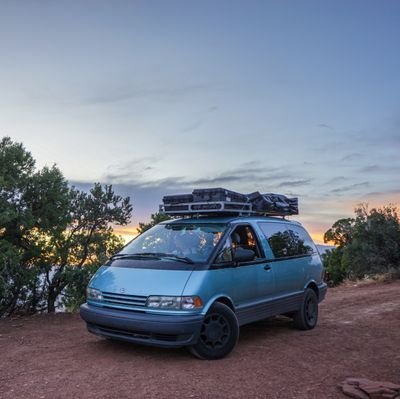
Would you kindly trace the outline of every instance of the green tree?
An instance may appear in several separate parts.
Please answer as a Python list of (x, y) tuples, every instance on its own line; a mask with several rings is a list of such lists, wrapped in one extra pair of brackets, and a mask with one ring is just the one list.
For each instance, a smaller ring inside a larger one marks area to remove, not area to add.
[(347, 277), (353, 279), (383, 273), (400, 274), (400, 221), (397, 208), (391, 205), (380, 208), (374, 208), (369, 211), (368, 206), (364, 204), (355, 209), (355, 218), (338, 220), (324, 235), (325, 242), (333, 241), (338, 247), (324, 256), (324, 263), (327, 270), (334, 283), (338, 283)]
[(397, 208), (391, 205), (380, 208), (375, 208), (369, 211), (367, 206), (363, 205), (355, 209), (356, 219), (353, 243), (347, 247), (344, 260), (350, 265), (351, 275), (358, 278), (368, 275), (391, 272), (400, 273), (400, 221)]
[(329, 230), (326, 231), (324, 235), (324, 242), (326, 243), (331, 242), (338, 247), (326, 252), (322, 257), (326, 273), (326, 278), (329, 284), (334, 285), (340, 284), (344, 279), (348, 277), (349, 269), (347, 263), (343, 261), (344, 248), (352, 243), (355, 224), (355, 218), (344, 218), (336, 221)]
[[(48, 294), (47, 301), (47, 310), (52, 313), (55, 309), (55, 302), (59, 296), (76, 275), (77, 271), (89, 265), (93, 271), (111, 255), (122, 247), (122, 240), (114, 234), (111, 225), (126, 225), (130, 220), (132, 209), (129, 197), (124, 198), (114, 193), (112, 186), (96, 183), (89, 193), (83, 192), (74, 188), (70, 189), (70, 221), (65, 230), (53, 236), (49, 243), (47, 263), (42, 263), (47, 266), (45, 270)], [(71, 267), (75, 269), (71, 273)]]
[(61, 293), (66, 289), (69, 293), (68, 300), (74, 302), (71, 296), (75, 291), (82, 298), (85, 284), (98, 266), (103, 263), (107, 257), (122, 246), (122, 241), (113, 233), (112, 224), (123, 225), (129, 222), (132, 210), (129, 197), (123, 198), (115, 194), (111, 185), (95, 184), (89, 193), (69, 187), (60, 170), (55, 166), (35, 170), (35, 161), (21, 143), (14, 143), (10, 138), (6, 137), (0, 141), (0, 315), (9, 314), (16, 310), (36, 311), (46, 309), (50, 312), (55, 311), (55, 304)]
[(351, 243), (354, 229), (355, 219), (351, 218), (344, 219), (340, 219), (334, 223), (330, 229), (324, 234), (324, 241), (325, 243), (329, 242), (333, 242), (333, 244), (339, 247), (343, 247)]
[(329, 285), (337, 285), (341, 283), (344, 279), (348, 277), (348, 269), (347, 265), (343, 260), (343, 255), (344, 251), (343, 247), (338, 247), (330, 250), (326, 252), (322, 255), (322, 258), (326, 274), (325, 277)]
[(65, 266), (63, 277), (65, 280), (66, 285), (63, 294), (62, 303), (66, 306), (67, 310), (72, 311), (78, 310), (80, 305), (86, 301), (86, 288), (91, 278), (102, 264), (104, 264), (111, 255), (119, 251), (124, 246), (124, 242), (122, 238), (110, 232), (104, 234), (96, 233), (92, 238), (92, 243), (89, 250), (91, 253), (88, 257), (88, 259), (84, 265), (80, 266), (69, 265)]
[(151, 221), (148, 223), (139, 222), (139, 228), (138, 226), (137, 231), (140, 235), (141, 234), (157, 224), (167, 220), (171, 220), (171, 217), (165, 214), (161, 213), (154, 213), (156, 214), (151, 214)]
[(33, 304), (39, 300), (37, 287), (38, 279), (38, 262), (41, 257), (44, 240), (37, 238), (50, 235), (55, 231), (60, 231), (66, 227), (68, 216), (68, 185), (58, 168), (54, 166), (50, 168), (46, 167), (39, 171), (35, 171), (35, 162), (30, 154), (21, 143), (14, 143), (10, 138), (6, 137), (0, 141), (0, 240), (1, 244), (0, 267), (0, 278), (2, 290), (0, 297), (0, 314), (9, 313), (22, 304), (29, 310)]

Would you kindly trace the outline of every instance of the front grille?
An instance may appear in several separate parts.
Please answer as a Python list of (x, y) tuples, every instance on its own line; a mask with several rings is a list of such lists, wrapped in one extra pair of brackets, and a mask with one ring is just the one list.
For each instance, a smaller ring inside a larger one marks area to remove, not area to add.
[(113, 305), (117, 305), (137, 307), (145, 307), (147, 299), (147, 296), (128, 295), (124, 294), (118, 294), (106, 292), (102, 292), (103, 298), (103, 303)]

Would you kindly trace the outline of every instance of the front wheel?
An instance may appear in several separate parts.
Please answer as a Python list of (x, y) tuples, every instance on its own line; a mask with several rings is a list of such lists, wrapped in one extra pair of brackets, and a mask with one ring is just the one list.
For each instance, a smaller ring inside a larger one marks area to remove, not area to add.
[(311, 288), (307, 288), (304, 293), (303, 299), (300, 310), (295, 313), (293, 317), (295, 327), (302, 330), (308, 330), (312, 329), (316, 326), (318, 318), (318, 299), (316, 294)]
[(216, 302), (211, 307), (204, 319), (200, 332), (199, 338), (196, 344), (190, 347), (192, 354), (201, 359), (214, 360), (222, 358), (228, 355), (234, 348), (238, 340), (239, 334), (239, 327), (237, 319), (234, 312), (227, 306), (221, 303)]

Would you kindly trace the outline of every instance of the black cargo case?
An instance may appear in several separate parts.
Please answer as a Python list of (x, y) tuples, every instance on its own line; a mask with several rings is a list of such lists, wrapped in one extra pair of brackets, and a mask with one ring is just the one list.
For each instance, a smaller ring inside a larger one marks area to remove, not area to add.
[(193, 202), (193, 194), (181, 194), (179, 195), (167, 195), (163, 197), (163, 203), (166, 204), (174, 204), (189, 203)]
[(209, 188), (207, 189), (197, 189), (193, 190), (193, 201), (196, 202), (222, 201), (231, 202), (241, 202), (245, 203), (248, 202), (247, 195), (242, 194), (222, 188)]
[(259, 192), (254, 192), (250, 194), (243, 194), (222, 188), (193, 189), (192, 194), (173, 195), (163, 196), (163, 205), (160, 205), (160, 211), (171, 216), (183, 216), (227, 214), (244, 215), (266, 215), (283, 216), (298, 215), (298, 198), (290, 198), (280, 194), (270, 193), (262, 194)]

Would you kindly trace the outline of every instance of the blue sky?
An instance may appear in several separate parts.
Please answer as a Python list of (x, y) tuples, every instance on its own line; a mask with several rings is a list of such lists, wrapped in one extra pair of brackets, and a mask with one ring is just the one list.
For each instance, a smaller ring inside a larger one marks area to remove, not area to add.
[(169, 193), (184, 193), (200, 187), (223, 187), (244, 192), (259, 190), (300, 196), (300, 218), (316, 239), (338, 218), (351, 215), (354, 206), (361, 202), (377, 205), (400, 202), (400, 48), (400, 1), (131, 1), (5, 1), (0, 2), (0, 134), (23, 142), (37, 160), (39, 166), (56, 163), (71, 183), (84, 187), (96, 181), (113, 184), (118, 192), (132, 197), (135, 213), (130, 229), (156, 211), (162, 196)]

